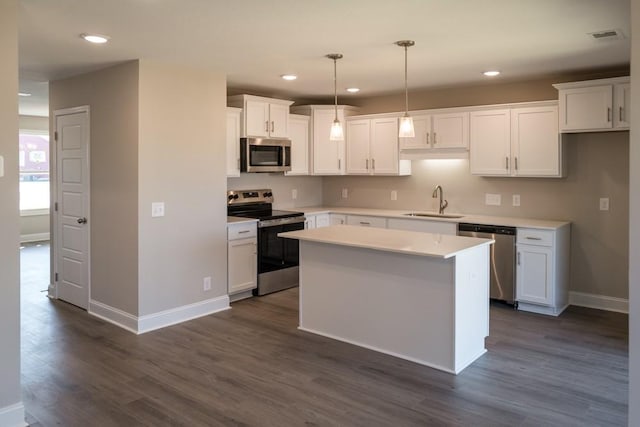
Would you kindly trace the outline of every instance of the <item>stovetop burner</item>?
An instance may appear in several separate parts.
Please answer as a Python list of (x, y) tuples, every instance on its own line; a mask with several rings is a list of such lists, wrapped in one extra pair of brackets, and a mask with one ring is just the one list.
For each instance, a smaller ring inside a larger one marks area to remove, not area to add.
[(301, 212), (278, 210), (272, 210), (273, 195), (271, 189), (264, 189), (260, 190), (251, 190), (227, 191), (228, 215), (250, 218), (255, 218), (261, 221), (302, 216), (305, 214)]

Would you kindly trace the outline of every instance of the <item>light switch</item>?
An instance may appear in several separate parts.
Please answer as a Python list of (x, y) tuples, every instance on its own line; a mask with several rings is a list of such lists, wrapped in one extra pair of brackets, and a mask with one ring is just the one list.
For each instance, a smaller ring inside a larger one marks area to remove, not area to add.
[(152, 203), (152, 207), (151, 216), (154, 217), (163, 217), (165, 214), (165, 206), (164, 202), (154, 202)]
[(298, 196), (298, 193), (297, 189), (292, 189), (292, 194), (291, 192), (292, 197), (292, 200), (296, 200)]
[(601, 211), (608, 211), (609, 209), (609, 198), (600, 198), (599, 203), (599, 207)]

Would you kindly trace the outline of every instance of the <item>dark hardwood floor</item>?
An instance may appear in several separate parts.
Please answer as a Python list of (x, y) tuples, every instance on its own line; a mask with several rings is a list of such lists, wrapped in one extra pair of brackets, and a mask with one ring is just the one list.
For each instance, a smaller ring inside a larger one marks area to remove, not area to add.
[(48, 283), (48, 247), (29, 246), (23, 250), (22, 339), (22, 380), (27, 419), (33, 426), (149, 426), (179, 425), (194, 426), (333, 426), (429, 426), (433, 425), (494, 426), (622, 426), (627, 424), (628, 374), (627, 315), (573, 307), (557, 318), (519, 312), (498, 304), (491, 307), (491, 334), (487, 341), (488, 353), (457, 376), (297, 330), (297, 289), (234, 303), (231, 310), (139, 336), (133, 335), (63, 302), (47, 300), (45, 291)]

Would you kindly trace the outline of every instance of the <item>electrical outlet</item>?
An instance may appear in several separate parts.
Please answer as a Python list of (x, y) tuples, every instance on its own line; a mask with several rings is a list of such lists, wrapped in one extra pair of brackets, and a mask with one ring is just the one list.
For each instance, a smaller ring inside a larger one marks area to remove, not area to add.
[(498, 194), (485, 193), (485, 204), (488, 205), (500, 206), (501, 204), (501, 196), (502, 195)]
[(519, 194), (515, 194), (513, 195), (512, 196), (512, 206), (516, 207), (520, 206), (520, 196)]
[(291, 196), (293, 200), (296, 200), (298, 196), (298, 192), (297, 189), (292, 189), (292, 191)]
[(391, 192), (391, 196), (390, 196), (392, 201), (397, 201), (397, 192), (396, 190), (392, 190)]
[(163, 217), (165, 214), (165, 206), (164, 202), (154, 202), (152, 203), (152, 207), (151, 216), (154, 217)]
[(205, 277), (203, 280), (203, 290), (206, 291), (210, 291), (211, 289), (211, 277)]
[(600, 198), (599, 201), (599, 207), (600, 211), (609, 211), (609, 198)]
[(343, 188), (341, 194), (343, 199), (347, 199), (348, 197), (348, 190), (347, 188)]

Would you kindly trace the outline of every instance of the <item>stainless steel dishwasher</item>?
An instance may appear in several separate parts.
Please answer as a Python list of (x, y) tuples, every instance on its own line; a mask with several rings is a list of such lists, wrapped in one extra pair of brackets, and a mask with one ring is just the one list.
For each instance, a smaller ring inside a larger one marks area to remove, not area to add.
[(458, 235), (463, 236), (492, 239), (496, 242), (491, 246), (490, 253), (490, 298), (512, 304), (517, 308), (517, 303), (515, 300), (515, 273), (516, 251), (515, 247), (516, 239), (516, 228), (504, 226), (460, 223), (458, 227)]

